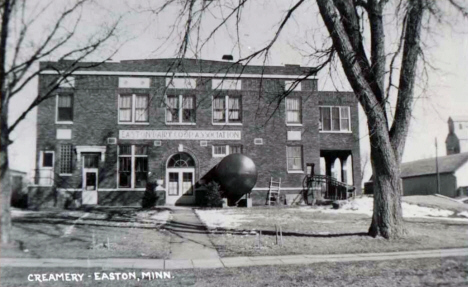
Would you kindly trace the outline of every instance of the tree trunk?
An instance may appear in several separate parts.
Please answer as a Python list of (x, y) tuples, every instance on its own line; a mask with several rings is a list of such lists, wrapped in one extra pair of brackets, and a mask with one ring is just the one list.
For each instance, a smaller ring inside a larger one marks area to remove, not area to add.
[(386, 153), (381, 151), (379, 146), (375, 146), (371, 141), (371, 146), (373, 177), (374, 200), (373, 207), (373, 215), (371, 225), (369, 229), (369, 235), (374, 237), (379, 236), (389, 239), (404, 237), (407, 233), (402, 216), (401, 198), (402, 194), (402, 183), (400, 177), (399, 165), (395, 157), (388, 157)]
[(1, 214), (1, 243), (8, 243), (10, 240), (11, 221), (10, 212), (11, 183), (10, 171), (9, 169), (8, 156), (8, 147), (9, 143), (8, 132), (8, 124), (6, 119), (8, 112), (8, 106), (6, 105), (1, 107), (1, 115), (0, 124), (1, 128), (0, 143), (0, 174)]
[(2, 19), (0, 37), (0, 83), (1, 87), (0, 102), (0, 176), (1, 222), (0, 230), (2, 243), (8, 243), (10, 239), (11, 222), (10, 211), (11, 181), (8, 158), (8, 147), (10, 143), (9, 137), (8, 116), (8, 108), (9, 100), (7, 76), (5, 70), (6, 51), (8, 35), (8, 28), (13, 4), (8, 0), (4, 0), (1, 5), (2, 6), (1, 15)]

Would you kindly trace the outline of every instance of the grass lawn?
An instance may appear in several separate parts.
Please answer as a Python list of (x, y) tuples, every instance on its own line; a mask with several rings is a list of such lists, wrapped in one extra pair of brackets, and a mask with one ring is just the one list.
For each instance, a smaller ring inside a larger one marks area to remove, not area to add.
[[(353, 253), (404, 251), (430, 249), (468, 247), (468, 222), (462, 221), (411, 218), (405, 220), (410, 234), (405, 238), (391, 241), (380, 238), (373, 238), (366, 235), (371, 219), (368, 215), (348, 213), (337, 214), (318, 211), (313, 211), (309, 208), (267, 208), (239, 209), (225, 209), (220, 213), (209, 210), (205, 211), (198, 211), (224, 222), (232, 221), (230, 225), (238, 229), (262, 231), (263, 235), (259, 238), (262, 246), (258, 246), (258, 235), (245, 235), (234, 232), (214, 233), (209, 236), (222, 257), (240, 256), (282, 255), (295, 254), (328, 254)], [(283, 246), (277, 245), (275, 236), (270, 234), (275, 231), (275, 224), (281, 224), (283, 231)]]
[[(150, 281), (145, 280), (139, 281), (134, 280), (120, 281), (96, 281), (92, 278), (86, 277), (94, 272), (136, 272), (138, 278), (142, 276), (140, 272), (157, 271), (161, 270), (138, 270), (134, 269), (118, 270), (85, 269), (69, 268), (50, 269), (42, 268), (0, 268), (1, 285), (10, 287), (19, 286), (105, 286), (364, 286), (468, 286), (466, 279), (468, 275), (468, 258), (458, 257), (456, 258), (439, 258), (399, 260), (372, 262), (320, 263), (304, 265), (267, 266), (255, 267), (185, 270), (171, 270), (172, 279), (161, 279)], [(27, 282), (28, 274), (57, 273), (61, 272), (76, 273), (84, 273), (84, 282)]]
[(118, 210), (108, 209), (104, 210), (74, 211), (24, 212), (14, 211), (13, 221), (12, 236), (14, 243), (10, 245), (1, 245), (1, 257), (65, 258), (167, 258), (170, 252), (170, 236), (157, 229), (168, 215), (168, 211), (143, 211), (136, 209), (124, 209)]

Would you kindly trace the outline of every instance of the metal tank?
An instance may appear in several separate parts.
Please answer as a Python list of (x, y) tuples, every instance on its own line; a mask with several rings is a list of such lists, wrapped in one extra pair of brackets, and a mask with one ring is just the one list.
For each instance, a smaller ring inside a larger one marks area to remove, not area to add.
[(252, 159), (242, 154), (232, 154), (225, 157), (214, 169), (214, 176), (224, 192), (223, 195), (231, 201), (237, 201), (244, 195), (250, 192), (255, 185), (257, 180), (257, 169)]

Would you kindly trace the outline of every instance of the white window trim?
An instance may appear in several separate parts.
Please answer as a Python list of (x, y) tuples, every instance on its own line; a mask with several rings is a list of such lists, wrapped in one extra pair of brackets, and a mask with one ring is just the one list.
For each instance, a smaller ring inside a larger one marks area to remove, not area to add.
[[(136, 180), (135, 173), (135, 162), (137, 157), (144, 157), (148, 158), (148, 155), (136, 155), (135, 152), (135, 145), (131, 145), (131, 154), (129, 155), (120, 155), (120, 146), (118, 146), (117, 151), (118, 152), (117, 157), (117, 190), (121, 191), (140, 190), (145, 190), (145, 188), (136, 188), (135, 185), (135, 178)], [(130, 157), (131, 159), (131, 182), (130, 187), (119, 187), (120, 168), (119, 163), (119, 158), (122, 157)]]
[[(285, 120), (286, 126), (303, 126), (303, 110), (302, 101), (302, 97), (298, 96), (288, 96), (284, 102), (285, 104)], [(299, 98), (300, 100), (300, 122), (298, 123), (288, 123), (287, 116), (288, 111), (287, 108), (287, 99), (289, 98)]]
[[(339, 108), (340, 117), (339, 122), (340, 120), (340, 130), (338, 131), (331, 130), (329, 131), (324, 131), (323, 128), (320, 130), (319, 129), (319, 133), (346, 133), (350, 134), (352, 133), (351, 126), (351, 118), (350, 107), (348, 106), (319, 106), (319, 110), (321, 108), (330, 108), (330, 116), (331, 118), (332, 116), (331, 108)], [(341, 112), (341, 108), (343, 107), (347, 108), (348, 112), (348, 120), (349, 122), (348, 126), (349, 130), (341, 130), (341, 117), (342, 119)], [(332, 117), (331, 119), (331, 124), (332, 126), (333, 122)], [(321, 118), (320, 119), (320, 123), (321, 121), (323, 126), (323, 123), (323, 122)], [(319, 115), (320, 117), (320, 112)]]
[[(288, 91), (297, 80), (286, 80), (284, 83), (284, 91)], [(302, 91), (302, 82), (298, 82), (294, 89), (291, 91)]]
[(241, 111), (240, 109), (241, 117), (242, 122), (229, 122), (228, 112), (229, 100), (229, 95), (226, 95), (225, 98), (225, 109), (224, 107), (225, 115), (225, 121), (223, 122), (214, 122), (214, 108), (213, 101), (215, 97), (213, 95), (212, 98), (212, 102), (211, 100), (212, 106), (212, 125), (225, 125), (238, 126), (242, 126), (243, 124), (243, 110), (242, 97), (241, 95), (237, 96), (233, 95), (233, 97), (240, 97), (241, 99)]
[(195, 122), (191, 123), (192, 122), (182, 122), (182, 100), (184, 96), (193, 96), (194, 98), (195, 103), (194, 104), (196, 107), (196, 96), (194, 95), (178, 95), (178, 99), (179, 111), (178, 110), (179, 121), (177, 122), (168, 122), (167, 119), (167, 99), (168, 95), (166, 95), (165, 98), (166, 107), (165, 108), (165, 116), (164, 114), (165, 120), (165, 124), (168, 125), (184, 125), (191, 126), (196, 125), (196, 114), (195, 117)]
[[(55, 112), (55, 123), (58, 124), (63, 124), (67, 125), (69, 124), (73, 124), (73, 121), (59, 121), (58, 116), (58, 110), (59, 106), (58, 108), (59, 96), (61, 95), (57, 94), (56, 97), (56, 103), (55, 107), (56, 105)], [(74, 100), (74, 93), (73, 95), (73, 102)]]
[(150, 109), (149, 110), (150, 102), (150, 93), (144, 95), (148, 95), (148, 121), (146, 122), (139, 122), (135, 121), (136, 114), (135, 111), (136, 95), (138, 94), (132, 93), (132, 112), (131, 121), (127, 122), (121, 122), (120, 119), (120, 100), (121, 94), (118, 94), (118, 107), (117, 116), (118, 124), (121, 125), (149, 125), (149, 117), (150, 117), (149, 113)]
[[(287, 173), (291, 173), (291, 174), (295, 173), (298, 174), (303, 174), (304, 172), (304, 163), (303, 146), (301, 145), (287, 145), (286, 148), (286, 161)], [(301, 170), (289, 170), (288, 159), (288, 147), (301, 147)]]

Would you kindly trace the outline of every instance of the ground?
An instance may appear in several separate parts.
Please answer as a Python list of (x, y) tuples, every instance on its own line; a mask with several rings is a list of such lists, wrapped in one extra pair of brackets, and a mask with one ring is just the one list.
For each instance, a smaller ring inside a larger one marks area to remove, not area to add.
[(159, 231), (159, 227), (164, 224), (169, 216), (169, 210), (142, 210), (135, 208), (103, 208), (86, 211), (51, 211), (37, 212), (13, 210), (13, 227), (12, 231), (13, 245), (1, 245), (1, 257), (62, 258), (101, 258), (118, 257), (131, 258), (135, 257), (148, 258), (167, 258), (170, 252), (169, 244), (170, 236), (163, 231)]
[[(199, 216), (205, 224), (213, 230), (212, 240), (222, 257), (233, 256), (283, 255), (292, 254), (328, 254), (401, 251), (463, 247), (468, 246), (468, 219), (464, 215), (464, 205), (456, 202), (457, 210), (442, 209), (435, 205), (428, 207), (422, 203), (418, 205), (403, 203), (403, 213), (405, 217), (405, 222), (410, 233), (408, 237), (401, 239), (389, 241), (381, 238), (373, 238), (366, 235), (368, 229), (372, 212), (372, 198), (364, 197), (347, 204), (341, 209), (335, 210), (330, 207), (288, 207), (284, 208), (272, 207), (266, 207), (247, 209), (196, 210)], [(277, 243), (275, 233), (276, 225), (281, 226), (283, 233), (283, 245)], [(448, 201), (442, 198), (442, 202)]]
[[(222, 257), (241, 256), (304, 254), (328, 254), (382, 252), (464, 247), (468, 247), (468, 220), (465, 205), (452, 201), (438, 205), (438, 198), (404, 199), (403, 211), (410, 234), (407, 238), (392, 241), (367, 236), (367, 229), (370, 223), (371, 199), (363, 198), (347, 204), (341, 209), (301, 207), (267, 207), (197, 210), (198, 217), (212, 230), (208, 240), (213, 243)], [(186, 216), (188, 212), (177, 211), (170, 215), (168, 210), (160, 209), (119, 208), (97, 208), (79, 211), (57, 211), (35, 212), (15, 210), (13, 214), (13, 231), (14, 245), (1, 245), (1, 257), (66, 258), (128, 258), (170, 258), (174, 235), (189, 234), (187, 227), (192, 233), (203, 234), (204, 226), (184, 221), (174, 215)], [(320, 263), (305, 265), (263, 266), (201, 270), (171, 270), (173, 279), (146, 282), (124, 281), (99, 281), (86, 280), (79, 286), (146, 286), (150, 285), (183, 286), (187, 285), (204, 286), (251, 286), (254, 281), (255, 285), (272, 286), (468, 286), (466, 279), (468, 267), (466, 257), (380, 261), (376, 262)], [(2, 267), (0, 271), (1, 286), (36, 286), (38, 282), (27, 282), (27, 275), (33, 273), (80, 272), (84, 273), (117, 271), (111, 270), (64, 268), (55, 269), (16, 267)], [(275, 226), (282, 226), (283, 240), (275, 235)], [(47, 282), (47, 286), (64, 286), (63, 282)], [(141, 272), (129, 269), (120, 271)]]
[[(51, 269), (39, 268), (2, 268), (0, 274), (2, 286), (51, 286), (168, 286), (318, 286), (406, 286), (468, 286), (466, 279), (468, 275), (468, 262), (465, 257), (458, 258), (442, 258), (399, 260), (372, 262), (322, 263), (303, 265), (270, 266), (214, 269), (182, 270), (171, 270), (172, 279), (160, 279), (153, 281), (95, 281), (86, 277), (83, 282), (45, 282), (41, 284), (37, 282), (28, 282), (26, 277), (30, 274), (50, 273)], [(53, 269), (54, 273), (67, 272), (78, 272), (86, 274), (93, 274), (93, 272), (141, 272), (137, 270), (110, 270), (65, 268), (63, 269)]]

